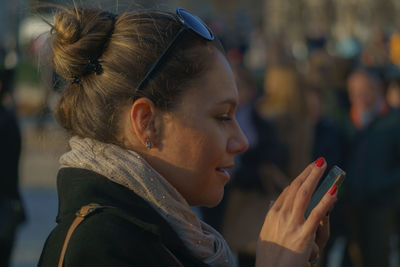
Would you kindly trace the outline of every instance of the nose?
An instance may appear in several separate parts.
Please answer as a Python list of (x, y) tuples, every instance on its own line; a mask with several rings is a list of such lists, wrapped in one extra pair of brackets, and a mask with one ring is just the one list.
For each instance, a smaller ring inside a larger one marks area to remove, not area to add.
[(227, 148), (229, 153), (236, 154), (241, 153), (247, 150), (249, 146), (248, 140), (246, 136), (244, 134), (237, 122), (236, 121), (236, 126), (235, 131), (231, 138), (229, 139)]

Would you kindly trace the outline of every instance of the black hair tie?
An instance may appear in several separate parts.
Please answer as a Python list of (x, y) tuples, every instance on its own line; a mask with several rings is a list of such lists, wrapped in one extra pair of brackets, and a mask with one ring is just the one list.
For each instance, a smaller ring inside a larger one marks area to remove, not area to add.
[(111, 37), (114, 31), (115, 24), (117, 17), (118, 16), (114, 14), (109, 12), (103, 12), (104, 16), (111, 20), (112, 20), (112, 24), (110, 30), (107, 35), (100, 53), (96, 57), (89, 59), (87, 64), (86, 66), (86, 70), (84, 74), (80, 76), (74, 76), (72, 82), (72, 84), (81, 84), (81, 77), (95, 73), (96, 75), (100, 75), (104, 72), (103, 68), (101, 64), (104, 61), (99, 61), (98, 59), (100, 58), (107, 47)]
[(75, 76), (72, 81), (71, 84), (76, 84), (80, 85), (81, 83), (81, 81), (79, 77)]
[(89, 74), (94, 73), (97, 75), (99, 75), (103, 73), (103, 68), (101, 64), (102, 61), (100, 61), (97, 59), (91, 59), (87, 65), (87, 67), (86, 67)]

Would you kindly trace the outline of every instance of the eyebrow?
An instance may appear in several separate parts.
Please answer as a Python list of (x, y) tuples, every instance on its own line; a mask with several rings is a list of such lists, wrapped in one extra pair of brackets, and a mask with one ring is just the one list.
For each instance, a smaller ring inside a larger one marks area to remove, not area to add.
[(236, 108), (238, 104), (236, 100), (234, 99), (229, 98), (229, 99), (224, 100), (216, 103), (218, 105), (222, 105), (226, 104), (230, 105), (234, 108)]

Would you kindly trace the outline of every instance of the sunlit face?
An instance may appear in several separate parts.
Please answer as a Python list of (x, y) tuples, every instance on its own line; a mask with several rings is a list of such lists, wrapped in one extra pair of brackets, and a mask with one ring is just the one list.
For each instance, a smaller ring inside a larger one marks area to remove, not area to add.
[(163, 115), (161, 140), (159, 146), (153, 155), (152, 165), (159, 172), (177, 189), (190, 205), (196, 205), (215, 206), (222, 198), (225, 184), (230, 180), (230, 171), (233, 167), (235, 155), (246, 150), (248, 146), (247, 140), (243, 134), (234, 116), (238, 101), (238, 93), (231, 69), (225, 58), (221, 53), (217, 51), (213, 65), (197, 85), (187, 90), (182, 97), (181, 104), (172, 112)]

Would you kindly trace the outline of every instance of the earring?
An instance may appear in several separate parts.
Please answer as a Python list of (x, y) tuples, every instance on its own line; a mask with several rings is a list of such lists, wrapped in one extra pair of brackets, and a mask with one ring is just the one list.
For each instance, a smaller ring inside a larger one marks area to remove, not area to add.
[(153, 146), (152, 142), (150, 138), (147, 138), (146, 140), (146, 144), (145, 145), (147, 149), (151, 149)]

